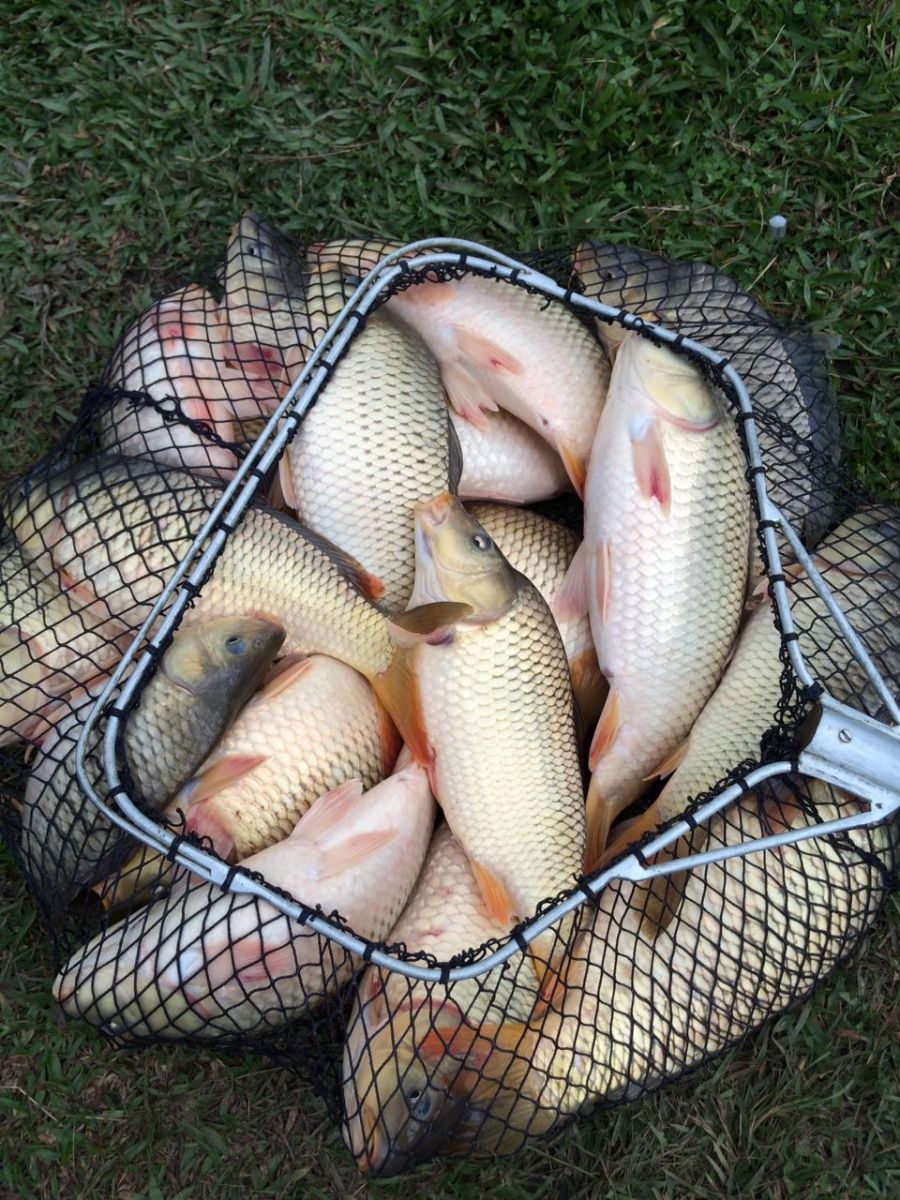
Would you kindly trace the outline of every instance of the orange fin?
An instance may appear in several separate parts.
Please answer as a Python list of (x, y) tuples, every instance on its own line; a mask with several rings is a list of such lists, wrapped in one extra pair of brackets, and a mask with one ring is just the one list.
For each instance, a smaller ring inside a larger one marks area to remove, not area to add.
[(552, 611), (557, 622), (571, 621), (577, 619), (588, 612), (588, 577), (589, 555), (583, 540), (569, 564), (565, 576), (552, 606)]
[(183, 797), (192, 807), (216, 795), (250, 773), (267, 760), (266, 755), (230, 755), (222, 758), (200, 772), (184, 786)]
[(590, 645), (568, 660), (573, 693), (577, 704), (582, 733), (579, 737), (579, 743), (583, 742), (583, 731), (595, 728), (607, 698), (609, 688), (605, 678), (601, 672), (593, 645)]
[(452, 408), (461, 417), (478, 429), (485, 430), (490, 426), (485, 412), (497, 411), (498, 407), (482, 386), (460, 362), (444, 362), (441, 369), (442, 381)]
[(452, 626), (472, 614), (473, 610), (469, 604), (442, 601), (416, 607), (405, 612), (392, 614), (387, 623), (390, 634), (398, 645), (408, 649), (422, 642), (430, 644), (442, 644), (452, 639)]
[(292, 686), (300, 676), (308, 670), (311, 664), (311, 658), (298, 655), (291, 655), (279, 661), (270, 671), (262, 688), (256, 694), (255, 698), (270, 701)]
[(642, 424), (639, 432), (631, 431), (632, 462), (635, 476), (642, 496), (648, 500), (657, 500), (664, 515), (668, 517), (671, 505), (671, 485), (666, 457), (657, 422), (651, 419)]
[(591, 771), (595, 770), (598, 761), (609, 750), (617, 735), (621, 722), (618, 695), (614, 687), (610, 691), (594, 733), (589, 752), (589, 764)]
[(298, 511), (299, 505), (288, 451), (284, 451), (279, 461), (277, 477), (284, 500), (290, 508)]
[(395, 766), (403, 744), (403, 740), (391, 716), (376, 697), (381, 769), (384, 775), (391, 773)]
[(486, 907), (491, 914), (502, 926), (507, 927), (512, 924), (515, 918), (515, 906), (503, 883), (474, 859), (470, 858), (469, 862), (481, 896)]
[(312, 841), (327, 835), (349, 818), (356, 803), (363, 794), (364, 788), (362, 780), (355, 778), (343, 782), (316, 799), (307, 811), (299, 820), (288, 837), (292, 839)]
[(399, 831), (393, 829), (369, 831), (348, 837), (338, 844), (323, 851), (317, 861), (317, 877), (323, 879), (350, 871), (358, 867), (369, 857), (396, 839)]
[(566, 439), (557, 439), (556, 447), (566, 469), (568, 475), (579, 498), (584, 499), (587, 470), (587, 462), (576, 450), (573, 443)]
[(429, 770), (434, 766), (434, 754), (425, 725), (413, 653), (401, 647), (396, 650), (389, 666), (381, 674), (369, 678), (378, 698), (394, 721), (415, 762)]
[(649, 781), (658, 777), (663, 778), (674, 773), (684, 760), (688, 751), (690, 739), (690, 734), (677, 746), (645, 777), (645, 781)]
[(500, 345), (470, 330), (455, 324), (453, 328), (457, 345), (464, 356), (479, 370), (486, 370), (494, 372), (504, 372), (515, 375), (521, 375), (524, 369), (522, 363)]

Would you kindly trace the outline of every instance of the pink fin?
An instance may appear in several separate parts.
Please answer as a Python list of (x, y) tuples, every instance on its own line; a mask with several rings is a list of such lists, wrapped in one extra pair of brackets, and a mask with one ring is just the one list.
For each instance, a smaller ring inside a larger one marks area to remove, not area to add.
[(589, 556), (583, 541), (571, 561), (552, 607), (553, 614), (558, 622), (573, 621), (588, 612), (588, 566)]
[(690, 736), (688, 736), (657, 765), (655, 769), (646, 776), (644, 780), (648, 781), (658, 777), (663, 778), (675, 772), (684, 760), (689, 748)]
[(452, 407), (460, 417), (468, 421), (478, 429), (485, 430), (490, 426), (485, 413), (498, 410), (498, 406), (481, 385), (460, 362), (450, 362), (442, 364), (442, 380)]
[(362, 781), (357, 778), (341, 783), (315, 800), (289, 836), (301, 840), (314, 841), (328, 834), (348, 819), (356, 803), (363, 794), (364, 786)]
[(242, 948), (238, 947), (233, 956), (238, 972), (238, 978), (242, 984), (249, 985), (267, 984), (271, 981), (296, 976), (298, 969), (298, 960), (292, 942), (287, 942), (270, 950), (256, 951), (253, 961), (244, 967), (240, 966), (242, 955)]
[(283, 496), (288, 506), (298, 511), (298, 501), (288, 452), (284, 451), (279, 461), (278, 472), (278, 478)]
[(267, 760), (267, 755), (230, 755), (220, 759), (208, 767), (200, 771), (186, 786), (189, 790), (187, 796), (192, 807), (216, 795), (241, 779)]
[(639, 434), (632, 433), (632, 464), (641, 494), (647, 500), (655, 499), (659, 503), (664, 515), (668, 517), (671, 505), (671, 486), (668, 467), (658, 425), (655, 420), (650, 420), (642, 428)]
[(303, 656), (290, 656), (277, 663), (267, 676), (263, 687), (256, 695), (256, 699), (264, 698), (267, 702), (272, 700), (289, 688), (313, 665), (311, 659)]
[(185, 831), (210, 840), (217, 855), (223, 859), (229, 859), (234, 848), (234, 840), (216, 813), (206, 803), (198, 803), (190, 806), (186, 814)]
[(458, 347), (462, 353), (477, 369), (521, 375), (524, 369), (521, 362), (495, 342), (456, 324), (453, 329)]
[(345, 873), (359, 866), (373, 854), (394, 840), (398, 835), (398, 831), (393, 829), (364, 832), (347, 838), (340, 843), (323, 851), (317, 861), (317, 876), (321, 879)]

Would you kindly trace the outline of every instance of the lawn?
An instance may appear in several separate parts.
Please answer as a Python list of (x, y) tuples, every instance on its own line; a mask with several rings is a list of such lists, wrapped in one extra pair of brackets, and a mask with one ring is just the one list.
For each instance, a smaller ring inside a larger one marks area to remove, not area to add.
[[(217, 258), (238, 213), (255, 207), (298, 238), (375, 232), (406, 239), (431, 233), (474, 236), (504, 249), (570, 244), (586, 231), (712, 262), (730, 271), (780, 317), (809, 321), (836, 344), (832, 365), (852, 470), (878, 495), (900, 500), (900, 408), (896, 396), (897, 102), (893, 7), (878, 3), (590, 4), (583, 0), (505, 5), (473, 0), (365, 4), (161, 3), (33, 4), (12, 0), (0, 36), (2, 164), (0, 475), (23, 468), (65, 428), (125, 322), (149, 300)], [(898, 906), (895, 900), (858, 957), (809, 1000), (693, 1078), (635, 1104), (596, 1116), (502, 1164), (435, 1164), (408, 1180), (367, 1184), (359, 1178), (318, 1102), (293, 1077), (254, 1059), (226, 1062), (173, 1049), (115, 1055), (92, 1032), (60, 1023), (48, 995), (51, 956), (8, 859), (0, 859), (0, 1109), (3, 1115), (0, 1196), (118, 1200), (381, 1195), (614, 1197), (886, 1197), (900, 1194)], [(765, 229), (775, 211), (788, 217), (787, 237), (774, 245)]]

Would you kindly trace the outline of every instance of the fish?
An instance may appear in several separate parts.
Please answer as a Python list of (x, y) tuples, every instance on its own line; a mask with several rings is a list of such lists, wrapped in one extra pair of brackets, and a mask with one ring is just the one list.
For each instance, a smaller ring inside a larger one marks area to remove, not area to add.
[[(462, 1135), (454, 1126), (461, 1100), (472, 1103), (472, 1072), (479, 1055), (494, 1044), (504, 1021), (527, 1022), (538, 997), (532, 970), (519, 952), (509, 965), (451, 985), (426, 983), (371, 965), (360, 976), (343, 1055), (344, 1141), (362, 1171), (387, 1176), (446, 1148), (448, 1138)], [(467, 950), (503, 937), (505, 930), (486, 908), (465, 851), (446, 824), (436, 830), (419, 878), (399, 921), (386, 940), (428, 954), (440, 962), (450, 963)]]
[(390, 609), (403, 609), (412, 593), (415, 569), (413, 505), (445, 489), (456, 490), (461, 464), (437, 364), (419, 335), (381, 311), (370, 316), (337, 365), (280, 460), (281, 492), (304, 524), (341, 546), (384, 584), (383, 604)]
[[(146, 619), (164, 586), (222, 494), (216, 483), (147, 460), (102, 456), (36, 476), (7, 495), (2, 514), (25, 559), (49, 577), (62, 571), (70, 588), (105, 615), (134, 630)], [(289, 518), (253, 504), (228, 537), (211, 574), (182, 620), (185, 627), (219, 616), (256, 615), (279, 622), (286, 631), (283, 654), (329, 654), (353, 667), (390, 692), (390, 678), (382, 678), (391, 663), (393, 648), (384, 613), (373, 602), (380, 585), (337, 548)]]
[[(166, 813), (170, 820), (183, 822), (180, 831), (208, 838), (217, 855), (238, 862), (289, 836), (298, 820), (321, 794), (357, 776), (368, 790), (390, 773), (402, 745), (396, 729), (363, 677), (337, 660), (319, 655), (308, 657), (296, 655), (283, 658), (223, 737), (216, 749), (173, 798)], [(174, 882), (176, 869), (160, 855), (140, 849), (102, 888), (101, 902), (114, 911), (142, 901)]]
[(91, 594), (85, 597), (64, 572), (43, 570), (30, 561), (6, 530), (0, 540), (0, 746), (9, 746), (21, 740), (37, 743), (47, 733), (67, 696), (109, 671), (122, 654), (129, 638), (127, 626), (111, 617), (104, 606), (93, 603)]
[[(504, 281), (468, 273), (457, 279), (436, 279), (432, 275), (391, 295), (384, 309), (420, 334), (439, 363), (445, 389), (455, 412), (477, 426), (487, 427), (487, 413), (502, 409), (523, 421), (555, 447), (577, 492), (582, 494), (592, 439), (605, 399), (609, 376), (607, 355), (580, 319), (563, 305)], [(337, 267), (353, 280), (368, 273), (386, 254), (401, 247), (395, 243), (346, 241), (321, 244), (308, 248), (308, 256), (321, 270)]]
[[(65, 1011), (124, 1039), (230, 1038), (261, 1035), (306, 1014), (350, 976), (355, 959), (337, 953), (333, 943), (254, 896), (195, 881), (101, 933), (72, 956), (56, 977), (52, 992)], [(398, 917), (425, 857), (434, 817), (434, 805), (425, 770), (405, 758), (394, 774), (363, 794), (362, 781), (349, 779), (314, 802), (287, 838), (245, 860), (242, 867), (263, 876), (271, 886), (290, 892), (301, 904), (329, 913), (339, 909), (359, 936), (379, 941)]]
[[(421, 734), (420, 760), (429, 768), (433, 791), (451, 828), (466, 850), (487, 908), (504, 928), (531, 917), (540, 902), (569, 888), (578, 876), (584, 849), (584, 797), (568, 662), (556, 622), (535, 586), (511, 567), (488, 534), (454, 497), (445, 493), (416, 508), (416, 581), (409, 611), (390, 617), (390, 632), (398, 644), (399, 667), (407, 674), (407, 701)], [(538, 975), (552, 967), (562, 932), (547, 931), (529, 945)]]
[[(284, 630), (273, 622), (234, 616), (210, 621), (176, 633), (123, 725), (123, 755), (139, 801), (158, 811), (209, 753), (267, 671), (284, 638)], [(43, 740), (26, 785), (21, 813), (19, 851), (33, 888), (47, 912), (64, 908), (81, 889), (91, 886), (109, 872), (133, 844), (82, 792), (75, 773), (75, 751), (86, 719), (108, 680), (103, 677), (92, 686), (78, 691)], [(99, 795), (107, 795), (100, 753), (102, 735), (95, 729), (86, 748), (85, 766)]]
[[(102, 376), (96, 419), (100, 449), (112, 453), (152, 459), (226, 481), (233, 475), (259, 424), (275, 410), (283, 393), (283, 359), (264, 347), (237, 344), (215, 298), (206, 289), (192, 284), (149, 306), (123, 334)], [(110, 403), (104, 390), (126, 393)]]
[(451, 409), (451, 421), (459, 443), (462, 461), (462, 469), (457, 494), (464, 500), (483, 500), (513, 504), (527, 504), (551, 498), (568, 490), (571, 486), (562, 460), (549, 444), (524, 423), (501, 409), (489, 415), (482, 427), (461, 417)]
[[(819, 340), (809, 332), (780, 325), (728, 275), (704, 263), (670, 260), (630, 246), (587, 241), (575, 253), (575, 271), (587, 295), (613, 307), (622, 308), (658, 322), (724, 355), (741, 377), (753, 403), (768, 496), (791, 522), (807, 548), (813, 548), (830, 525), (840, 478), (841, 432), (837, 405), (829, 385), (827, 361)], [(597, 320), (601, 338), (613, 345), (620, 341), (625, 328)], [(783, 561), (792, 561), (793, 554), (784, 538), (778, 540)], [(755, 546), (755, 563), (761, 561)]]
[[(603, 857), (606, 862), (649, 831), (685, 813), (690, 803), (710, 791), (741, 763), (760, 761), (762, 740), (774, 723), (785, 691), (791, 687), (791, 673), (780, 660), (781, 640), (772, 599), (766, 595), (745, 623), (722, 679), (685, 740), (670, 759), (671, 774), (658, 798), (611, 843)], [(888, 686), (896, 693), (900, 690), (900, 540), (900, 524), (895, 511), (883, 506), (869, 506), (853, 514), (823, 540), (813, 556), (813, 564), (866, 647)], [(812, 677), (827, 683), (828, 694), (837, 702), (857, 704), (875, 715), (880, 701), (850, 647), (839, 634), (824, 600), (800, 565), (794, 564), (786, 570), (790, 610), (799, 636), (799, 647)], [(666, 925), (677, 910), (685, 877), (681, 872), (655, 880), (650, 887), (645, 920)], [(658, 853), (656, 862), (699, 852), (706, 846), (706, 830), (701, 828)]]
[[(851, 831), (840, 839), (822, 837), (710, 863), (690, 873), (682, 905), (665, 930), (645, 925), (643, 884), (613, 879), (599, 895), (597, 906), (585, 906), (562, 988), (522, 1025), (508, 1024), (503, 1045), (482, 1064), (482, 1081), (477, 1098), (457, 1119), (470, 1122), (471, 1136), (455, 1148), (458, 1154), (507, 1153), (600, 1101), (609, 1102), (639, 1095), (723, 1050), (804, 994), (847, 955), (849, 929), (855, 939), (876, 920), (885, 896), (887, 873), (897, 861), (897, 822)], [(785, 776), (757, 788), (710, 822), (710, 844), (733, 846), (785, 829), (797, 829), (860, 812), (859, 801), (818, 781)], [(482, 1147), (479, 1129), (503, 1131)]]
[(390, 773), (402, 745), (394, 726), (363, 677), (337, 660), (320, 655), (289, 659), (245, 709), (216, 750), (182, 789), (176, 802), (184, 810), (187, 831), (210, 837), (219, 855), (240, 861), (286, 837), (316, 798), (349, 779), (359, 778), (367, 791)]
[[(494, 541), (514, 569), (527, 577), (535, 586), (551, 610), (580, 543), (578, 536), (561, 523), (528, 510), (497, 504), (483, 502), (466, 504), (467, 509)], [(601, 712), (608, 688), (599, 668), (587, 613), (574, 619), (557, 621), (569, 665), (573, 689), (581, 725), (592, 731)]]
[(612, 822), (642, 791), (685, 737), (718, 682), (736, 635), (744, 600), (749, 545), (750, 507), (742, 453), (736, 429), (713, 391), (686, 359), (632, 332), (622, 340), (614, 366), (609, 396), (593, 447), (585, 508), (585, 538), (554, 605), (555, 614), (572, 618), (587, 609), (601, 671), (611, 686), (590, 747), (591, 780), (587, 800), (587, 869), (594, 869), (606, 845)]
[[(304, 264), (297, 247), (274, 226), (255, 212), (247, 212), (233, 227), (230, 234), (222, 276), (222, 313), (239, 356), (245, 362), (263, 361), (285, 369), (292, 353), (309, 335), (309, 322), (307, 312)], [(280, 377), (280, 370), (272, 377)]]

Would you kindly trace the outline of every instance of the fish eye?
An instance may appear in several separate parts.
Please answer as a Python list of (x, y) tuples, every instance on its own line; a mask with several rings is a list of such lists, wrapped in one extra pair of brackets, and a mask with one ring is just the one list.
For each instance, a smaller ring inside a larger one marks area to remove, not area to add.
[(238, 635), (230, 635), (225, 642), (225, 647), (228, 653), (236, 656), (241, 655), (246, 651), (246, 640)]
[(421, 1121), (427, 1120), (431, 1113), (433, 1108), (433, 1103), (430, 1096), (423, 1093), (422, 1089), (418, 1087), (414, 1087), (407, 1094), (407, 1101), (411, 1115), (415, 1119)]
[(485, 533), (475, 533), (471, 539), (472, 543), (478, 550), (485, 551), (491, 547), (492, 543), (490, 538)]

